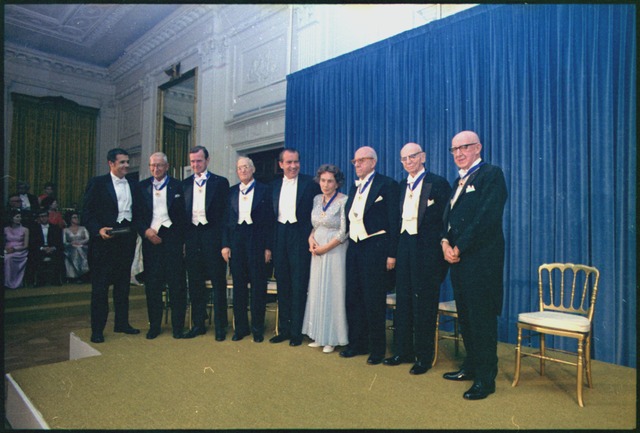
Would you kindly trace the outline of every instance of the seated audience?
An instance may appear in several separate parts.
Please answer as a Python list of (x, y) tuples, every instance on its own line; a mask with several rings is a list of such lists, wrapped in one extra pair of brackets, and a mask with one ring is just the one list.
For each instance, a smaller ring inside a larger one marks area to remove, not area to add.
[(9, 196), (8, 202), (6, 208), (7, 210), (4, 216), (3, 225), (7, 226), (12, 224), (12, 215), (13, 211), (18, 210), (20, 211), (22, 218), (21, 224), (25, 227), (29, 227), (33, 220), (33, 215), (31, 211), (22, 208), (22, 199), (20, 198), (20, 194), (16, 193)]
[(61, 213), (58, 209), (58, 203), (56, 197), (47, 197), (42, 200), (41, 204), (41, 208), (48, 211), (49, 215), (49, 223), (57, 226), (61, 229), (65, 229), (66, 225), (65, 221)]
[(51, 197), (55, 198), (56, 194), (55, 193), (55, 184), (51, 182), (46, 182), (44, 185), (44, 193), (38, 196), (38, 200), (40, 204), (40, 206), (42, 206), (42, 202), (45, 198), (50, 197)]
[(6, 288), (13, 289), (20, 288), (23, 284), (24, 276), (28, 257), (29, 229), (21, 225), (22, 217), (21, 210), (11, 210), (11, 224), (4, 228), (4, 238), (5, 242), (4, 249), (4, 284)]
[(68, 227), (63, 230), (63, 238), (65, 262), (66, 273), (67, 279), (81, 282), (83, 277), (89, 272), (88, 255), (88, 244), (90, 239), (88, 231), (85, 227), (79, 225), (80, 219), (78, 212), (68, 211), (65, 217)]
[(38, 200), (35, 195), (29, 193), (30, 186), (27, 182), (19, 181), (17, 185), (17, 192), (22, 200), (22, 204), (21, 209), (30, 211), (34, 213), (38, 210), (39, 204)]
[(62, 230), (57, 226), (49, 223), (49, 215), (47, 210), (41, 210), (38, 214), (37, 221), (32, 227), (30, 234), (29, 259), (28, 264), (30, 268), (28, 272), (30, 278), (34, 278), (34, 286), (40, 283), (36, 277), (41, 267), (46, 266), (51, 270), (52, 278), (54, 284), (60, 285), (62, 272), (63, 254), (64, 249), (62, 241)]

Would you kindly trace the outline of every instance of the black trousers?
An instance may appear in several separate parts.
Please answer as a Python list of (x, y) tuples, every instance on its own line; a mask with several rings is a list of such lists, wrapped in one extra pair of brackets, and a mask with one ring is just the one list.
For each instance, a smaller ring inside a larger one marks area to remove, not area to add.
[(346, 302), (347, 318), (349, 329), (349, 347), (357, 351), (369, 353), (373, 356), (384, 356), (386, 352), (386, 307), (387, 273), (386, 269), (388, 236), (384, 234), (356, 242), (351, 239), (347, 253), (347, 275)]
[(214, 323), (216, 331), (224, 332), (228, 324), (226, 288), (226, 264), (221, 254), (221, 239), (208, 224), (203, 226), (196, 226), (190, 225), (186, 232), (185, 238), (186, 266), (188, 277), (188, 288), (191, 302), (193, 326), (204, 327), (207, 315), (206, 308), (209, 295), (206, 286), (206, 281), (211, 280), (213, 289), (214, 315)]
[(251, 286), (250, 308), (251, 314), (251, 332), (255, 335), (263, 335), (264, 331), (266, 300), (267, 278), (264, 256), (264, 250), (251, 245), (253, 225), (241, 224), (236, 227), (231, 242), (231, 251), (230, 268), (233, 279), (233, 306), (235, 325), (235, 332), (239, 334), (249, 334), (249, 326), (247, 310), (249, 300), (249, 282)]
[[(135, 253), (136, 235), (133, 231), (131, 233), (118, 235), (111, 239), (105, 240), (98, 236), (93, 238), (90, 247), (90, 263), (92, 288), (91, 303), (91, 324), (92, 332), (103, 332), (106, 325), (109, 310), (108, 299), (108, 288), (113, 283), (113, 299), (115, 312), (114, 325), (115, 329), (128, 327), (129, 299), (132, 261)], [(116, 224), (114, 228), (126, 228), (127, 224)]]
[(428, 275), (430, 268), (419, 248), (417, 236), (404, 232), (400, 235), (396, 265), (396, 309), (394, 315), (395, 335), (395, 347), (394, 354), (407, 358), (415, 357), (417, 360), (429, 363), (433, 360), (435, 331), (440, 291), (440, 284), (434, 282), (434, 277)]
[(311, 255), (309, 251), (308, 242), (309, 233), (300, 233), (298, 224), (283, 223), (277, 223), (276, 245), (273, 257), (277, 282), (279, 317), (279, 334), (298, 338), (302, 336), (302, 326), (306, 304), (309, 279)]
[(142, 242), (143, 259), (145, 272), (145, 288), (150, 329), (160, 329), (161, 325), (164, 307), (162, 297), (163, 290), (168, 286), (171, 311), (171, 320), (174, 333), (182, 333), (184, 326), (186, 310), (186, 279), (184, 267), (183, 248), (183, 236), (173, 226), (169, 228), (161, 227), (158, 234), (162, 238), (162, 243), (155, 245), (145, 238)]

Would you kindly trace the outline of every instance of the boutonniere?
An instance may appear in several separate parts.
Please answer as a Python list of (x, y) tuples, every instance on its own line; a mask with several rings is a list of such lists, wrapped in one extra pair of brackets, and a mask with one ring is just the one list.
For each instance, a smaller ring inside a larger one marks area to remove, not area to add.
[(474, 185), (468, 185), (466, 188), (465, 192), (467, 193), (474, 192), (475, 192), (475, 188)]
[(428, 207), (434, 204), (435, 202), (436, 201), (432, 199), (428, 199), (427, 206)]

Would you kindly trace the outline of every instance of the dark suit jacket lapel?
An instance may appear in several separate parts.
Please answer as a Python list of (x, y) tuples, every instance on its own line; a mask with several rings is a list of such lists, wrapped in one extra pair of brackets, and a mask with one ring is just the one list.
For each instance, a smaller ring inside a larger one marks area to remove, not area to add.
[(432, 183), (426, 183), (427, 177), (426, 175), (422, 182), (423, 182), (421, 192), (418, 211), (418, 227), (420, 227), (427, 209), (428, 205), (428, 201), (432, 187)]
[(206, 182), (206, 194), (205, 199), (206, 203), (205, 204), (205, 208), (208, 210), (214, 198), (214, 185), (213, 174), (209, 173), (209, 177)]
[(252, 207), (251, 211), (253, 212), (259, 203), (262, 198), (262, 195), (264, 192), (261, 185), (256, 181), (255, 180), (254, 195), (252, 203)]
[[(239, 215), (239, 184), (231, 188), (230, 193), (230, 198), (229, 196), (230, 201), (231, 209), (236, 213), (234, 214)], [(254, 196), (254, 204), (255, 202), (255, 194)]]
[(105, 181), (105, 185), (108, 193), (111, 198), (116, 205), (116, 210), (117, 208), (117, 197), (111, 176), (112, 175), (108, 174), (104, 177)]
[(144, 197), (146, 207), (151, 210), (151, 213), (153, 213), (153, 183), (152, 185), (153, 180), (151, 179), (146, 182), (148, 184), (143, 186), (142, 190)]
[(189, 218), (189, 220), (192, 216), (193, 200), (194, 187), (193, 189), (193, 176), (190, 176), (185, 183), (184, 181), (184, 186), (183, 190), (185, 202), (186, 211)]
[(368, 210), (375, 202), (379, 195), (380, 190), (382, 186), (381, 178), (379, 178), (377, 172), (374, 177), (369, 186), (370, 189), (369, 192), (363, 213), (364, 215)]
[(298, 176), (297, 188), (296, 197), (296, 210), (298, 209), (303, 195), (308, 182), (308, 178), (302, 178), (302, 176)]
[(279, 200), (283, 182), (283, 178), (282, 178), (277, 181), (273, 183), (274, 187), (273, 192), (273, 205), (274, 211), (276, 218), (278, 217), (279, 207)]

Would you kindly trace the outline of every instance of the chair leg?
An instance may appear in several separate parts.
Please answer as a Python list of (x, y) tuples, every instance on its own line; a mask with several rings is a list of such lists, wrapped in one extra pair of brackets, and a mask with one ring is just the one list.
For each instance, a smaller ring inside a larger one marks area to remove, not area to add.
[(522, 328), (518, 328), (518, 333), (517, 342), (515, 350), (515, 366), (514, 379), (512, 383), (512, 387), (517, 386), (519, 379), (521, 364), (521, 352), (522, 332)]
[(578, 355), (577, 366), (577, 395), (578, 403), (580, 407), (584, 407), (582, 395), (583, 375), (583, 343), (582, 339), (578, 339), (578, 352), (577, 357)]
[(454, 317), (454, 333), (455, 341), (454, 345), (455, 349), (455, 355), (458, 356), (459, 352), (459, 343), (460, 341), (459, 326), (457, 317)]
[(438, 356), (439, 348), (439, 328), (440, 314), (438, 313), (436, 317), (435, 333), (434, 342), (434, 354), (432, 362), (432, 368), (436, 364)]
[(587, 386), (588, 384), (589, 388), (593, 388), (593, 385), (591, 373), (591, 335), (589, 334), (586, 338), (585, 358), (586, 370)]
[(545, 373), (545, 361), (543, 357), (545, 356), (545, 341), (546, 335), (542, 333), (539, 334), (540, 344), (540, 353), (542, 357), (540, 359), (540, 374), (542, 377)]

